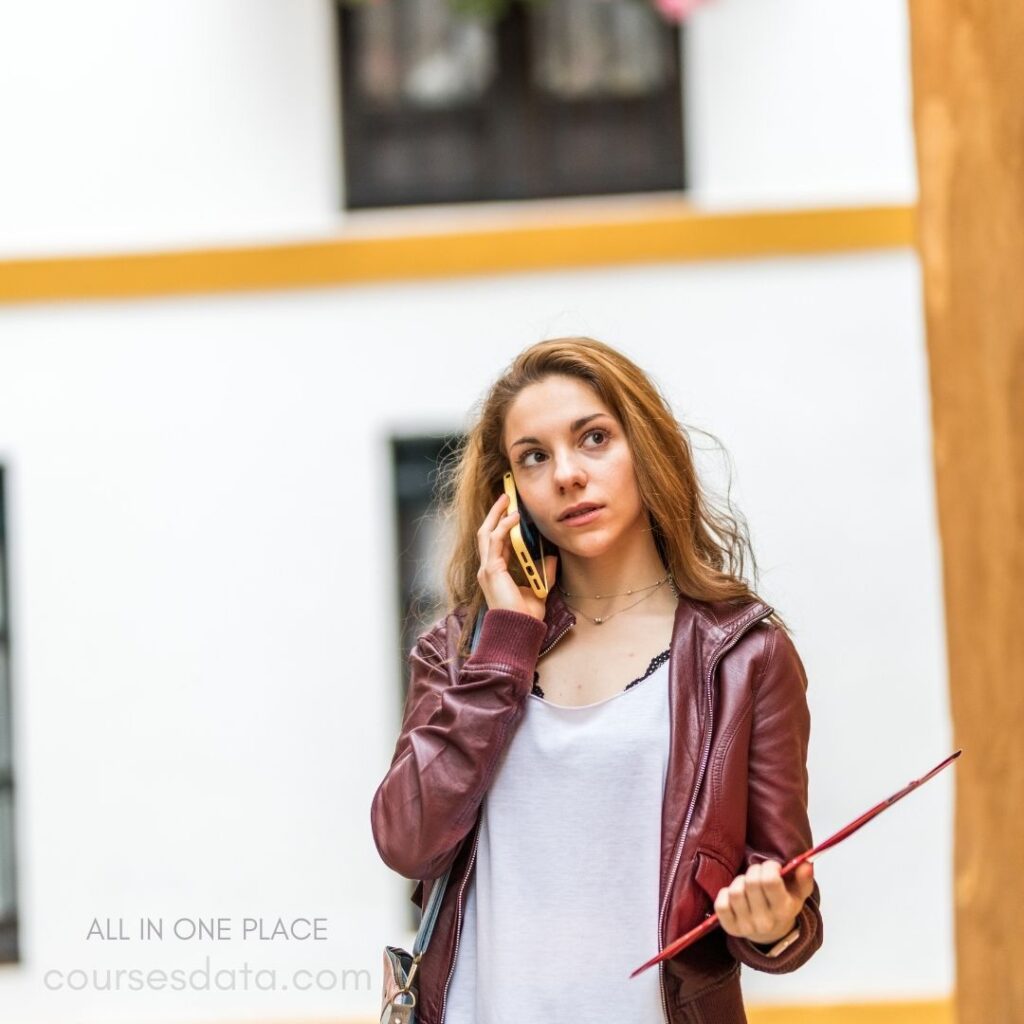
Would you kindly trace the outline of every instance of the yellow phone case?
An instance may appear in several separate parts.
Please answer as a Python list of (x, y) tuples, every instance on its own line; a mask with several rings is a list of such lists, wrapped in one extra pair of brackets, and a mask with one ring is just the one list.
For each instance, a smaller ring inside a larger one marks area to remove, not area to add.
[[(519, 521), (510, 528), (511, 543), (525, 574), (527, 581), (538, 598), (546, 599), (549, 589), (546, 573), (546, 560), (542, 557), (539, 571), (522, 536)], [(519, 511), (518, 498), (512, 471), (504, 473), (503, 482), (505, 491), (509, 499), (508, 512)], [(542, 551), (544, 541), (537, 531)]]

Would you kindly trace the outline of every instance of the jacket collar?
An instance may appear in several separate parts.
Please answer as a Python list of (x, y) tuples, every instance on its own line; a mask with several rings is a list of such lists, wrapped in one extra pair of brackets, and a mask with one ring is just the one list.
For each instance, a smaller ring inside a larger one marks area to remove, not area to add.
[(548, 629), (540, 650), (541, 655), (568, 629), (576, 624), (576, 617), (566, 605), (558, 588), (553, 583), (546, 600), (544, 621)]
[[(732, 636), (753, 621), (771, 613), (772, 608), (758, 598), (742, 603), (706, 602), (680, 594), (674, 621), (672, 639), (673, 654), (685, 636), (700, 636), (701, 655), (709, 659), (717, 647), (728, 642)], [(542, 656), (565, 631), (575, 625), (577, 619), (565, 602), (557, 586), (552, 585), (547, 598), (544, 619), (547, 629), (540, 651)]]

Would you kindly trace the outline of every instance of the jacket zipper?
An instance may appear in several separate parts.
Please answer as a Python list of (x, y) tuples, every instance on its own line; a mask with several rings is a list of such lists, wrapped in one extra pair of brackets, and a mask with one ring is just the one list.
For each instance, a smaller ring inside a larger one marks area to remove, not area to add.
[[(666, 945), (664, 933), (664, 921), (669, 899), (697, 799), (709, 759), (714, 716), (713, 697), (713, 677), (719, 661), (753, 625), (772, 613), (772, 608), (767, 608), (764, 612), (739, 628), (724, 646), (717, 651), (709, 667), (705, 682), (707, 707), (708, 711), (706, 738), (704, 743), (697, 777), (691, 796), (681, 835), (678, 841), (659, 916), (658, 930), (660, 950)], [(665, 960), (658, 963), (663, 1010), (667, 1024), (671, 1024), (668, 1009), (664, 980)]]
[[(462, 904), (464, 892), (470, 876), (475, 860), (479, 838), (479, 825), (474, 838), (473, 846), (466, 871), (458, 894), (456, 908), (456, 939), (454, 953), (443, 991), (439, 1024), (444, 1024), (446, 1008), (447, 995), (454, 972), (461, 938), (462, 916)], [(554, 638), (545, 650), (538, 655), (538, 660), (560, 641), (569, 631), (575, 623), (573, 622)]]
[(538, 654), (538, 661), (552, 649), (570, 630), (575, 624), (575, 619), (558, 634), (556, 636), (547, 647)]
[(444, 1024), (447, 994), (454, 971), (461, 939), (462, 911), (462, 904), (464, 892), (472, 870), (476, 855), (479, 836), (479, 825), (475, 834), (473, 847), (466, 871), (458, 894), (456, 908), (456, 937), (455, 948), (450, 968), (446, 980), (442, 997), (440, 1020), (440, 1024)]

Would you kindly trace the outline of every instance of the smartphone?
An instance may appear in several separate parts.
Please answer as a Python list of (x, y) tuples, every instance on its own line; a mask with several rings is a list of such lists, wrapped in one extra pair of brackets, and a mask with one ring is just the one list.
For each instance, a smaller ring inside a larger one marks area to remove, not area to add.
[(519, 500), (512, 471), (504, 473), (503, 482), (505, 492), (509, 499), (508, 512), (519, 511), (520, 515), (519, 521), (511, 527), (510, 536), (512, 545), (528, 583), (537, 597), (545, 599), (549, 591), (544, 554), (543, 538), (530, 517), (527, 509)]

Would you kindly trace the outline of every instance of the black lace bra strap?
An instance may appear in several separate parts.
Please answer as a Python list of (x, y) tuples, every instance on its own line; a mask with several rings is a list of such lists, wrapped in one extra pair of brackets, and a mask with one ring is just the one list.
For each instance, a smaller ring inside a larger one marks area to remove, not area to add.
[[(668, 648), (653, 657), (644, 673), (628, 683), (624, 689), (627, 690), (648, 677), (662, 664), (667, 661), (670, 655), (670, 648)], [(544, 693), (539, 684), (539, 672), (535, 670), (531, 693), (539, 697), (544, 698)]]

